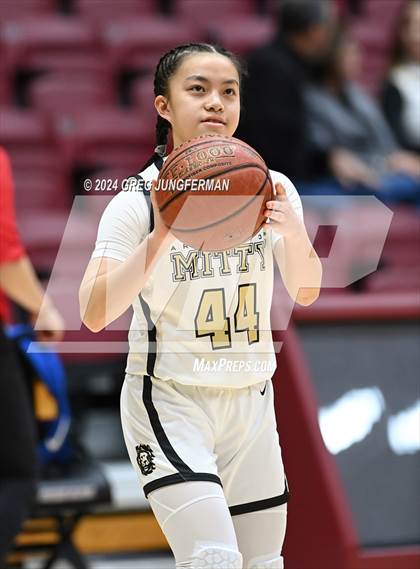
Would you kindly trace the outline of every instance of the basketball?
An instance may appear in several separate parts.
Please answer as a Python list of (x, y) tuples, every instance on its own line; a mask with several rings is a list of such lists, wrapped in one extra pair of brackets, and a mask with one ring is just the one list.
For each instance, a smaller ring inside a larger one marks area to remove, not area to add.
[(263, 214), (266, 202), (274, 197), (272, 181), (266, 163), (255, 150), (237, 138), (206, 135), (192, 139), (176, 148), (168, 157), (161, 170), (156, 184), (156, 197), (160, 213), (165, 224), (180, 241), (196, 249), (207, 251), (227, 250), (247, 240), (257, 233), (266, 219)]

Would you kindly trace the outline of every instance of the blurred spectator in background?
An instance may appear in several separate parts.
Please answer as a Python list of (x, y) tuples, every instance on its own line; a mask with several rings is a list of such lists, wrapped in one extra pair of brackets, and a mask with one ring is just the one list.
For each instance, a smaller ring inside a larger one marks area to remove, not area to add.
[(359, 48), (344, 30), (337, 28), (331, 46), (329, 55), (325, 60), (317, 82), (307, 89), (305, 96), (307, 105), (308, 135), (312, 144), (328, 156), (327, 162), (319, 163), (317, 174), (326, 178), (315, 184), (299, 188), (305, 193), (329, 194), (356, 193), (375, 193), (384, 201), (394, 203), (402, 201), (412, 201), (420, 204), (420, 161), (415, 154), (401, 149), (385, 119), (379, 105), (352, 80), (358, 74), (359, 58)]
[[(10, 316), (4, 295), (0, 299), (0, 567), (3, 567), (3, 561), (21, 527), (22, 522), (28, 514), (35, 492), (35, 484), (38, 473), (36, 447), (36, 434), (30, 394), (14, 345), (9, 341), (4, 332), (4, 324), (10, 320)], [(44, 297), (44, 293), (19, 237), (16, 227), (13, 200), (13, 187), (9, 160), (4, 149), (0, 146), (0, 293), (4, 292), (8, 297), (30, 313), (33, 322), (37, 321), (37, 327), (43, 330), (36, 334), (39, 341), (57, 341), (62, 338), (63, 320), (51, 302)]]
[(382, 104), (384, 112), (389, 124), (401, 147), (415, 152), (420, 155), (420, 0), (413, 0), (404, 5), (397, 30), (396, 39), (392, 55), (390, 71), (382, 91)]
[(322, 160), (320, 155), (314, 156), (307, 144), (305, 109), (303, 95), (306, 83), (316, 71), (317, 64), (325, 53), (330, 42), (333, 14), (328, 0), (303, 0), (298, 2), (287, 0), (281, 3), (278, 12), (278, 31), (272, 42), (253, 51), (246, 58), (249, 73), (249, 77), (244, 86), (243, 99), (243, 114), (236, 136), (244, 140), (262, 154), (269, 167), (280, 171), (293, 179), (305, 177), (312, 169), (311, 162)]

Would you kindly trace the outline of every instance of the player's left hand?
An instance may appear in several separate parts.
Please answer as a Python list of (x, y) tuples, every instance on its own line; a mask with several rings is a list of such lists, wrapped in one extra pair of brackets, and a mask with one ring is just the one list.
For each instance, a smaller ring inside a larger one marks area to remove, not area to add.
[(268, 230), (270, 229), (284, 237), (290, 237), (296, 235), (304, 229), (303, 223), (302, 223), (289, 201), (285, 190), (281, 183), (275, 183), (276, 199), (266, 202), (266, 208), (264, 215), (271, 221), (264, 223), (263, 227)]

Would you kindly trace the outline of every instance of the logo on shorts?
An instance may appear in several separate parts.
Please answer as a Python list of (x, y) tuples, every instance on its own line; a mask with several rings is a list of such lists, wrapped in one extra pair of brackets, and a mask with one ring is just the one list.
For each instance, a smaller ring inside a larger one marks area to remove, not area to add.
[(137, 462), (143, 475), (151, 474), (156, 467), (153, 461), (154, 457), (154, 454), (150, 446), (146, 444), (140, 444), (136, 446), (137, 456)]

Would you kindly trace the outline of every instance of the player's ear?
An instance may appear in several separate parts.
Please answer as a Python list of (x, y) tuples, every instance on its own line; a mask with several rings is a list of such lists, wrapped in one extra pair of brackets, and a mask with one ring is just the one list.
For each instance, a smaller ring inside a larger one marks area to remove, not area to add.
[(170, 112), (168, 103), (168, 99), (162, 95), (160, 95), (155, 98), (154, 105), (156, 109), (156, 110), (161, 117), (169, 121), (170, 121)]

